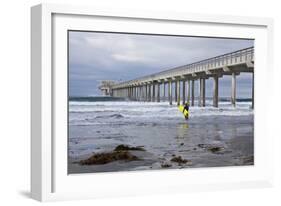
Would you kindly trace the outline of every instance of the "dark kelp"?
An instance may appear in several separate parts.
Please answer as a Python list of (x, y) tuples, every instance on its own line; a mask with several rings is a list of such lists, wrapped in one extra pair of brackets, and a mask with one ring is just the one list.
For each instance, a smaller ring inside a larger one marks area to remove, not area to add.
[(169, 161), (174, 162), (176, 162), (180, 164), (184, 164), (190, 161), (191, 160), (182, 159), (182, 157), (180, 156), (176, 156), (178, 157), (174, 157)]
[(127, 161), (133, 161), (138, 160), (140, 159), (136, 156), (127, 151), (112, 151), (114, 152), (102, 153), (98, 153), (93, 155), (87, 159), (83, 160), (82, 159), (79, 163), (82, 165), (91, 165), (106, 164), (111, 162), (120, 160)]
[(129, 147), (131, 146), (120, 144), (122, 145), (118, 145), (114, 150), (115, 151), (127, 151), (132, 150), (141, 151), (145, 151), (144, 148), (140, 147)]

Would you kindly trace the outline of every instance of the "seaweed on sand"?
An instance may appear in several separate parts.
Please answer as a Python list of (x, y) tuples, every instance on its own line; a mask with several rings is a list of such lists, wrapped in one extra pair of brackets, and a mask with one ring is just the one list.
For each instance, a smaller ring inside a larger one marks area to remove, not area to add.
[(129, 147), (131, 146), (120, 144), (122, 145), (117, 145), (119, 146), (115, 147), (114, 151), (125, 151), (134, 150), (141, 151), (145, 151), (145, 149), (141, 147)]
[(131, 154), (130, 152), (126, 151), (111, 151), (113, 152), (103, 153), (98, 153), (93, 155), (87, 159), (83, 160), (82, 159), (79, 163), (82, 165), (91, 165), (106, 164), (115, 161), (122, 160), (126, 161), (130, 161), (141, 160), (136, 156)]
[(171, 164), (166, 163), (162, 163), (161, 166), (163, 168), (168, 168), (172, 166)]
[(211, 152), (215, 154), (223, 154), (223, 152), (225, 149), (224, 147), (215, 145), (207, 144), (198, 144), (198, 147), (205, 149), (206, 149)]
[(214, 146), (215, 147), (211, 147), (207, 149), (213, 153), (217, 153), (223, 150), (223, 148), (222, 147)]
[(182, 157), (180, 156), (176, 156), (178, 157), (174, 157), (169, 161), (174, 162), (176, 162), (180, 164), (184, 164), (190, 161), (191, 160), (182, 159)]

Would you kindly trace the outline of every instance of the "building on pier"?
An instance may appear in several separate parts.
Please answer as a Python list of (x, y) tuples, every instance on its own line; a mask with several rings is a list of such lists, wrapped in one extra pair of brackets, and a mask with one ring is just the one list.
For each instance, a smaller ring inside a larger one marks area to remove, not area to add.
[(106, 96), (111, 96), (113, 95), (112, 88), (116, 83), (115, 81), (109, 80), (103, 80), (98, 88), (101, 90), (103, 95)]

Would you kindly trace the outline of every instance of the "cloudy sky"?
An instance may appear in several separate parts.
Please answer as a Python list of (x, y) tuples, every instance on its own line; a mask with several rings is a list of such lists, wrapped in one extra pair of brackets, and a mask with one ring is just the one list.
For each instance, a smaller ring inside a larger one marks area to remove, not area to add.
[[(102, 95), (97, 88), (101, 80), (109, 80), (124, 81), (183, 65), (244, 48), (253, 46), (254, 40), (213, 38), (191, 37), (166, 36), (146, 35), (107, 33), (70, 31), (69, 34), (69, 88), (70, 96), (91, 96)], [(237, 78), (238, 82), (238, 95), (246, 96), (250, 96), (251, 79), (249, 75), (241, 75)], [(228, 87), (230, 79), (226, 77), (221, 79), (219, 84), (225, 88), (220, 91), (224, 97), (228, 92)], [(208, 89), (206, 96), (210, 96)], [(207, 80), (207, 85), (211, 83)]]

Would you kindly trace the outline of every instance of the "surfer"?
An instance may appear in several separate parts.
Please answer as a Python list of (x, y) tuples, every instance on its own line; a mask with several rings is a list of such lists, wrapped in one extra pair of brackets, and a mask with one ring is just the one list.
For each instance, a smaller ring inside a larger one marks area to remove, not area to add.
[[(189, 117), (189, 103), (187, 103), (189, 102), (185, 103), (183, 110), (183, 114), (184, 114), (186, 121)], [(187, 111), (186, 113), (184, 112)]]

